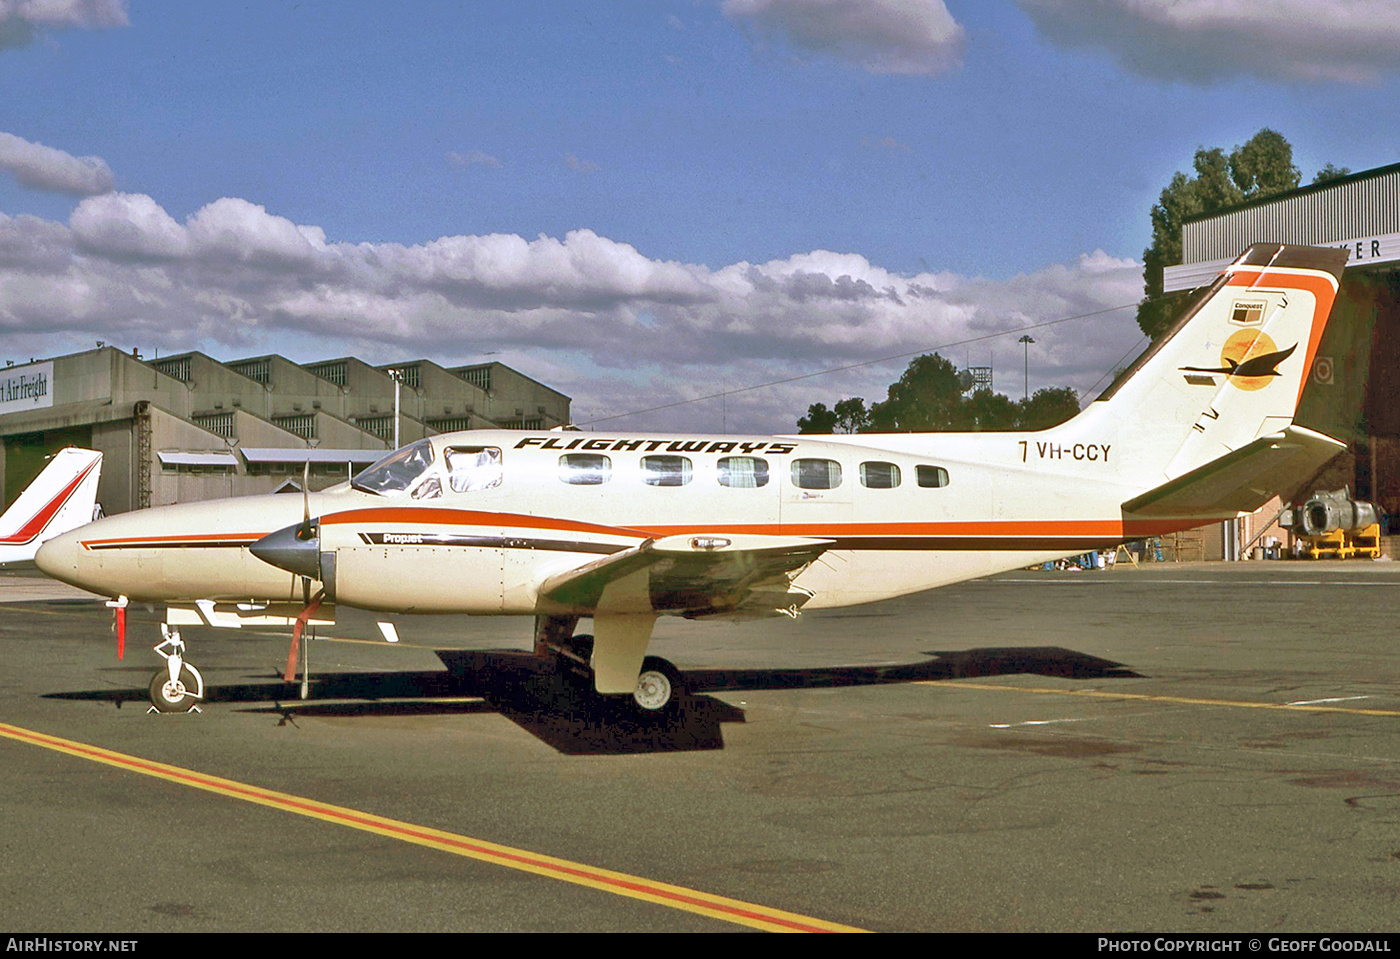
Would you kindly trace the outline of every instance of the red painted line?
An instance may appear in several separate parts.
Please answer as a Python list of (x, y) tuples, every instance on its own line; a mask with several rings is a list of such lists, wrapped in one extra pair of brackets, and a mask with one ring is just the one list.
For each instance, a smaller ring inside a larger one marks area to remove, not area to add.
[(720, 915), (737, 922), (779, 927), (796, 931), (818, 932), (854, 929), (759, 907), (747, 908), (737, 901), (687, 891), (676, 887), (583, 866), (498, 845), (476, 842), (451, 834), (216, 777), (1, 723), (0, 734), (22, 741), (213, 792), (407, 840), (459, 850), (480, 859), (520, 865), (545, 876), (577, 880), (583, 885), (670, 903)]

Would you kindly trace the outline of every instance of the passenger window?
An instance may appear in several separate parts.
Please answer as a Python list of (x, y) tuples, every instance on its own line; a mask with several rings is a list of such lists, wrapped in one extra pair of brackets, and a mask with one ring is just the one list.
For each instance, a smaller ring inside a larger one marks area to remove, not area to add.
[(600, 485), (607, 482), (611, 475), (611, 461), (608, 456), (599, 454), (565, 454), (559, 458), (559, 476), (562, 481), (571, 485)]
[(767, 485), (769, 478), (769, 467), (765, 458), (740, 456), (720, 458), (718, 462), (718, 477), (720, 485), (733, 488), (758, 488)]
[(917, 468), (917, 482), (919, 487), (928, 488), (946, 487), (949, 483), (949, 477), (947, 472), (944, 468), (932, 466), (920, 465)]
[(641, 461), (644, 482), (648, 485), (669, 487), (686, 485), (692, 480), (692, 463), (689, 458), (681, 456), (644, 456)]
[(884, 462), (865, 462), (860, 464), (860, 477), (861, 485), (867, 488), (878, 489), (886, 489), (897, 488), (901, 482), (901, 472), (898, 466), (892, 463)]
[(791, 474), (793, 485), (803, 489), (837, 489), (842, 483), (842, 473), (840, 464), (835, 461), (823, 459), (795, 459), (791, 465)]
[(500, 485), (502, 481), (502, 456), (500, 448), (488, 447), (450, 447), (445, 452), (449, 484), (453, 491), (459, 493), (489, 489)]

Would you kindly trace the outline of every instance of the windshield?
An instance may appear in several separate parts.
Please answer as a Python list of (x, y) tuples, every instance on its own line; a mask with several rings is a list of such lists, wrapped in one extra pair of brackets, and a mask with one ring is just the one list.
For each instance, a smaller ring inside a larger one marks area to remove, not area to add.
[(396, 451), (376, 462), (354, 478), (351, 484), (357, 489), (382, 495), (386, 495), (404, 491), (433, 464), (433, 450), (430, 442), (426, 439)]

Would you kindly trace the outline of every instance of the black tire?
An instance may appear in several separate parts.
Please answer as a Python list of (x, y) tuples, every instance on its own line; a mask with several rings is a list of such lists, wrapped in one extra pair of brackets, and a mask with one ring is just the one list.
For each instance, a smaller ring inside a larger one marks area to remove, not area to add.
[(167, 713), (187, 712), (199, 699), (191, 691), (197, 688), (197, 681), (188, 667), (182, 666), (180, 674), (180, 685), (176, 688), (172, 688), (169, 679), (169, 670), (160, 669), (153, 677), (149, 687), (149, 699), (158, 712)]
[(680, 672), (668, 660), (649, 656), (644, 659), (636, 690), (632, 694), (633, 701), (639, 711), (645, 716), (657, 716), (674, 712), (677, 708), (683, 688)]

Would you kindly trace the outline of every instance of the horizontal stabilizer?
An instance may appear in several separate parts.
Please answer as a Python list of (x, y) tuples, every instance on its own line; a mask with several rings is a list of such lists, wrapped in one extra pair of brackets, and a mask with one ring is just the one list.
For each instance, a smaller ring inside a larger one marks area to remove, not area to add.
[(803, 604), (811, 595), (791, 586), (791, 580), (833, 544), (830, 540), (745, 534), (720, 533), (670, 536), (656, 539), (546, 579), (538, 594), (541, 612), (567, 612), (590, 615), (598, 611), (613, 613), (667, 612), (693, 616), (762, 608), (770, 612), (792, 611)]
[(1124, 512), (1146, 517), (1228, 517), (1258, 509), (1276, 495), (1304, 480), (1346, 449), (1345, 444), (1317, 432), (1291, 425), (1280, 432), (1264, 436), (1122, 504)]

